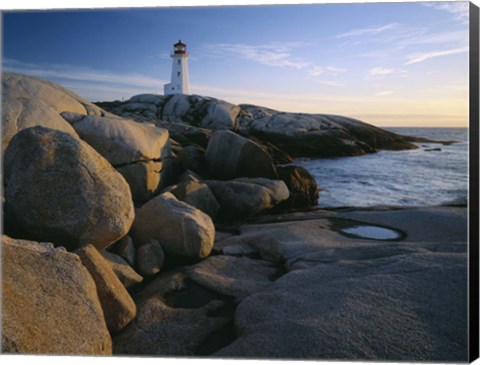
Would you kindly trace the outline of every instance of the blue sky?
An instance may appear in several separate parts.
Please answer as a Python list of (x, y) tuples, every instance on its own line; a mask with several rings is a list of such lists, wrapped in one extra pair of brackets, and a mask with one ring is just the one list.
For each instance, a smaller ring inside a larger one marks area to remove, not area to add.
[(188, 46), (191, 92), (223, 99), (235, 103), (252, 103), (286, 111), (340, 114), (355, 117), (379, 126), (466, 126), (468, 113), (468, 2), (447, 3), (394, 3), (255, 6), (167, 8), (117, 10), (9, 12), (3, 14), (3, 69), (39, 76), (60, 83), (92, 101), (128, 98), (139, 93), (162, 93), (164, 83), (169, 82), (171, 67), (170, 53), (174, 42), (181, 38)]

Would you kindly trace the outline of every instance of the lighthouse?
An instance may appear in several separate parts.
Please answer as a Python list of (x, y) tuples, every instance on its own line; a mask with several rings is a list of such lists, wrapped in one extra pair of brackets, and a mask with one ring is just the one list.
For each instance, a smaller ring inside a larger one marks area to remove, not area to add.
[(173, 60), (172, 67), (171, 82), (164, 85), (164, 95), (181, 94), (189, 94), (189, 87), (188, 64), (187, 60), (188, 58), (188, 54), (186, 51), (186, 45), (179, 40), (174, 46), (174, 51), (171, 55)]

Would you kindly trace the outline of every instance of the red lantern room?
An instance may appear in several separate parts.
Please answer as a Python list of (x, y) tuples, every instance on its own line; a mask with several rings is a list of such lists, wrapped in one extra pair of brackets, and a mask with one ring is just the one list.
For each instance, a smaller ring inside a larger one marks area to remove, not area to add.
[(180, 39), (179, 42), (175, 44), (174, 45), (174, 54), (185, 54), (186, 52), (186, 44), (182, 43)]

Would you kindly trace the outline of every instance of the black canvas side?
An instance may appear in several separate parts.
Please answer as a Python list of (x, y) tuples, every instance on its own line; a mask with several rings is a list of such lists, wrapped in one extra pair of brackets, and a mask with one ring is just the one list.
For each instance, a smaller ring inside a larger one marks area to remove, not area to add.
[(469, 276), (469, 361), (471, 362), (479, 357), (479, 8), (470, 2), (469, 16), (470, 34), (470, 92), (469, 115), (470, 119), (469, 128), (470, 139), (469, 144), (470, 153), (469, 176)]

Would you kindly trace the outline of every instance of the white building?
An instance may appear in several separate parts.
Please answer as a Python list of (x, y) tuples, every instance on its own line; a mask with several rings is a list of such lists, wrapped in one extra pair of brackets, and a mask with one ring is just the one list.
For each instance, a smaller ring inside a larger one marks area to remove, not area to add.
[(188, 64), (187, 60), (188, 58), (188, 54), (186, 51), (186, 46), (180, 39), (178, 43), (174, 44), (174, 53), (170, 56), (173, 58), (171, 80), (170, 84), (164, 84), (164, 95), (181, 94), (190, 94), (189, 87)]

